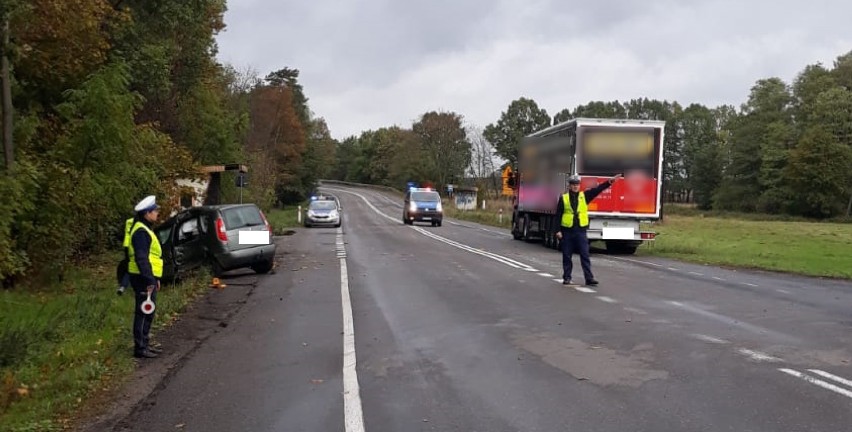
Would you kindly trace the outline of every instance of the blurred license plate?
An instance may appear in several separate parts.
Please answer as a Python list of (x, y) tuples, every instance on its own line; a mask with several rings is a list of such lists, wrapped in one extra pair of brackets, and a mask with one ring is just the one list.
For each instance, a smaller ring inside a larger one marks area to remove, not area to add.
[(424, 217), (422, 218), (425, 222), (425, 220), (430, 220), (433, 218), (429, 217)]

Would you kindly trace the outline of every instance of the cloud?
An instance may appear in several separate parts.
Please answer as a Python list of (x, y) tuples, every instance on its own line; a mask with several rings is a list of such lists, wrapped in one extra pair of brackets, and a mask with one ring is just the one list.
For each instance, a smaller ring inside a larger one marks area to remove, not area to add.
[(252, 66), (264, 73), (286, 66), (299, 68), (312, 111), (326, 119), (333, 135), (338, 138), (385, 126), (408, 126), (424, 113), (433, 110), (455, 111), (480, 127), (496, 121), (511, 101), (525, 95), (552, 114), (594, 100), (624, 100), (645, 97), (712, 106), (743, 103), (756, 80), (777, 75), (789, 83), (806, 65), (821, 62), (829, 67), (837, 56), (852, 50), (852, 34), (847, 33), (846, 17), (852, 16), (852, 3), (813, 1), (806, 7), (795, 1), (612, 2), (514, 1), (436, 1), (412, 3), (380, 0), (358, 2), (243, 0), (231, 4), (225, 18), (228, 29), (219, 37), (220, 59), (238, 66)]

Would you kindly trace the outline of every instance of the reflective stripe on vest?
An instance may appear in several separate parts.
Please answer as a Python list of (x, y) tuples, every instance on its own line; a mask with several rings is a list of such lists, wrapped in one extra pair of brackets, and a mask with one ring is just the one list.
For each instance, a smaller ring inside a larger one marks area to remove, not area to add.
[[(137, 222), (130, 231), (129, 237), (132, 238), (136, 231), (143, 228), (151, 237), (151, 244), (149, 252), (149, 259), (154, 277), (160, 278), (163, 274), (163, 268), (162, 249), (159, 241), (154, 232), (144, 224), (141, 222)], [(128, 272), (132, 274), (142, 274), (135, 260), (135, 251), (131, 243), (128, 247), (129, 262), (128, 265)]]
[[(561, 221), (561, 226), (570, 228), (573, 227), (574, 221), (574, 212), (571, 206), (569, 194), (567, 193), (562, 196), (564, 209)], [(588, 208), (585, 197), (584, 192), (578, 192), (578, 212), (580, 227), (587, 227), (589, 224)]]

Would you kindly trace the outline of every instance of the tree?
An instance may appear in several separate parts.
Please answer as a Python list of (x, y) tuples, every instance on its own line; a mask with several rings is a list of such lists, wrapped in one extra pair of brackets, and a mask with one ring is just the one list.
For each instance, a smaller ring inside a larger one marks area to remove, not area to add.
[[(495, 158), (493, 145), (484, 137), (481, 129), (475, 126), (469, 126), (467, 129), (467, 135), (470, 139), (471, 143), (471, 163), (467, 170), (468, 175), (479, 180), (478, 188), (486, 189), (490, 188), (498, 192), (499, 185), (494, 175), (501, 162)], [(485, 179), (492, 179), (491, 183)]]
[(716, 127), (716, 118), (711, 110), (699, 104), (692, 104), (684, 110), (681, 119), (683, 150), (683, 156), (687, 185), (694, 193), (694, 198), (699, 207), (703, 209), (709, 209), (712, 205), (712, 197), (720, 183), (722, 171), (718, 137)]
[(798, 145), (790, 154), (790, 163), (786, 169), (786, 174), (789, 179), (796, 201), (795, 211), (805, 216), (821, 218), (830, 217), (841, 213), (842, 203), (838, 198), (849, 192), (849, 173), (852, 166), (852, 149), (839, 143), (831, 133), (817, 126), (812, 126), (805, 132)]
[(507, 160), (510, 164), (516, 165), (518, 157), (518, 150), (520, 143), (525, 136), (545, 128), (551, 125), (551, 120), (546, 111), (542, 109), (531, 99), (522, 97), (510, 103), (506, 111), (502, 113), (500, 118), (496, 123), (487, 125), (482, 136), (494, 145), (497, 155)]
[(413, 125), (412, 130), (419, 139), (426, 158), (428, 169), (439, 187), (443, 188), (448, 183), (457, 181), (463, 177), (465, 170), (470, 163), (471, 144), (467, 138), (460, 115), (452, 112), (429, 112), (422, 115), (419, 121)]

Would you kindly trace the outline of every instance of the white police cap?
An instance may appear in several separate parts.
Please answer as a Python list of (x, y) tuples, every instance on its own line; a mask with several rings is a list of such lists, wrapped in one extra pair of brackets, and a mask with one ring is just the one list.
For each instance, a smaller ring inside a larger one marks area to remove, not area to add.
[(137, 212), (145, 212), (153, 210), (158, 208), (156, 201), (156, 197), (153, 195), (149, 195), (143, 199), (135, 206), (134, 210)]

